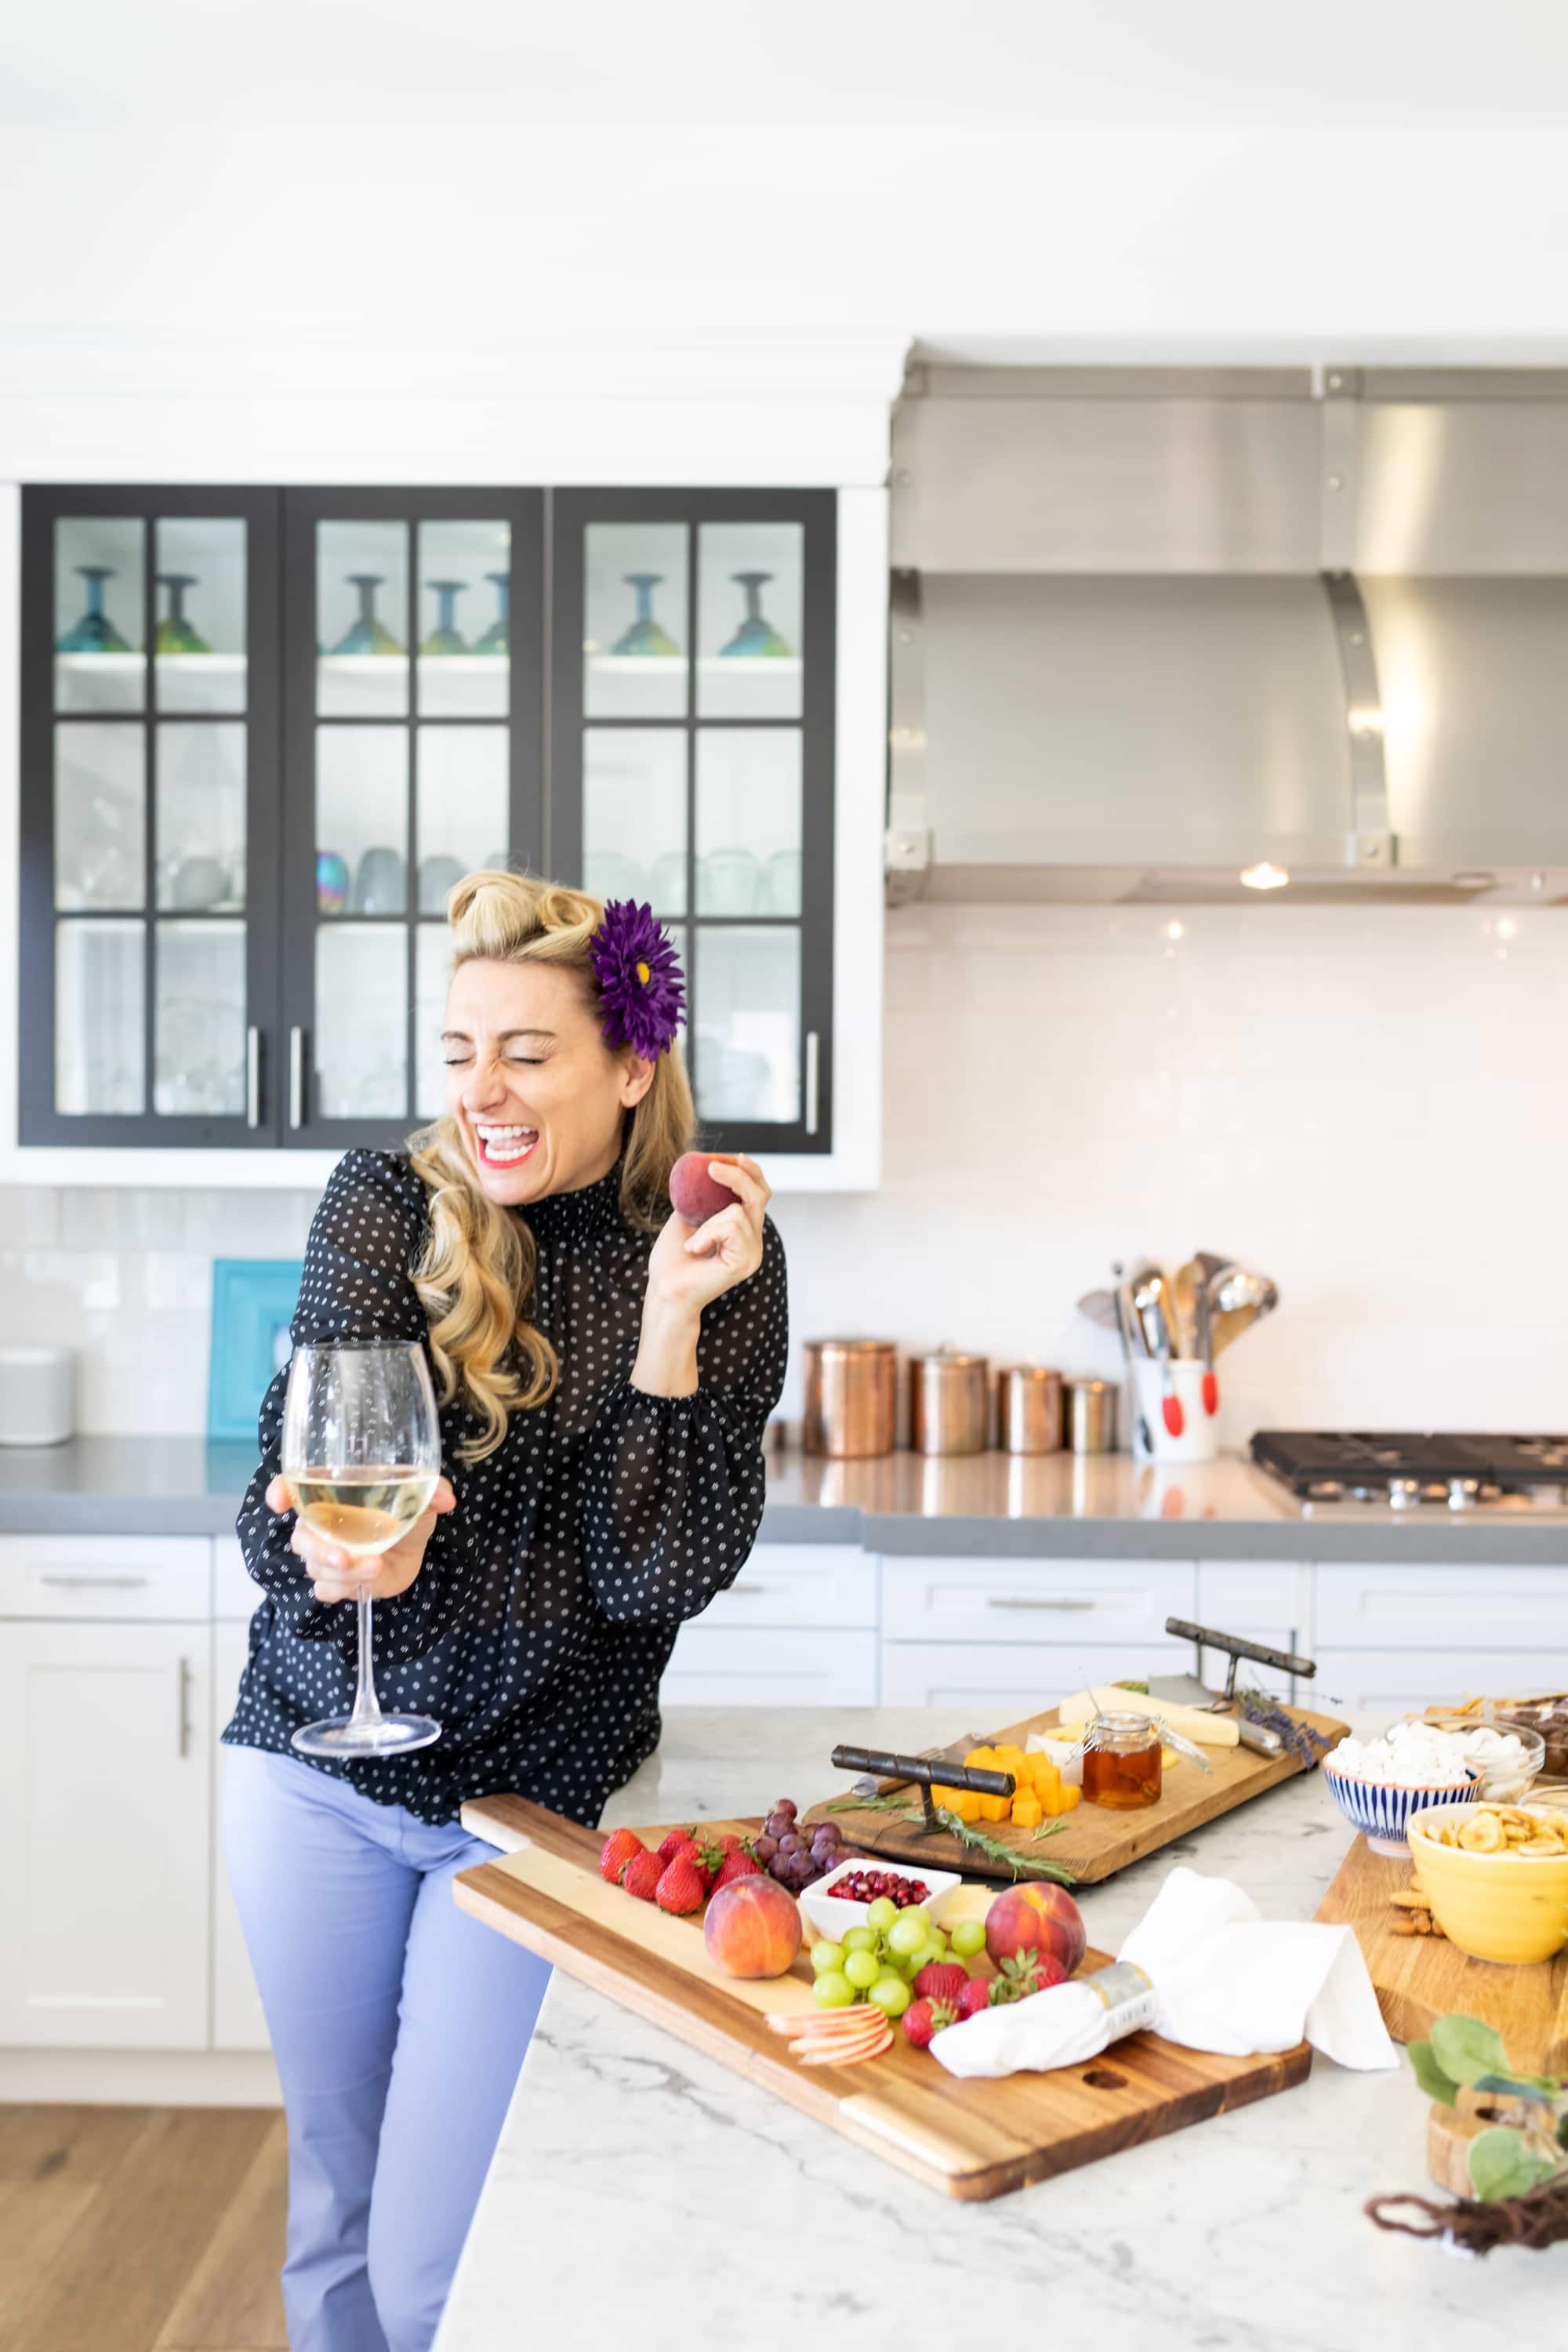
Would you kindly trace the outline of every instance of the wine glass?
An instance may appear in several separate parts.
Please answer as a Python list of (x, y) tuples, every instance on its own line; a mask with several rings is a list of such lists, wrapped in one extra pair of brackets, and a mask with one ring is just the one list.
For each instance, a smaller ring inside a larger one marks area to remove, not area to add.
[(637, 606), (635, 618), (610, 648), (614, 656), (678, 656), (679, 649), (652, 612), (652, 591), (663, 583), (663, 574), (641, 572), (624, 575), (625, 584), (633, 587)]
[(791, 647), (761, 610), (761, 589), (773, 579), (771, 572), (739, 572), (731, 575), (732, 582), (742, 588), (746, 607), (744, 618), (731, 639), (721, 649), (722, 657), (748, 656), (789, 657)]
[[(418, 1343), (368, 1342), (298, 1347), (290, 1362), (283, 1418), (281, 1468), (301, 1521), (357, 1560), (383, 1553), (406, 1535), (429, 1504), (440, 1474), (440, 1440), (437, 1407), (424, 1349)], [(428, 1746), (440, 1736), (440, 1723), (424, 1715), (383, 1714), (374, 1691), (372, 1661), (372, 1601), (363, 1589), (356, 1599), (358, 1626), (356, 1688), (352, 1714), (315, 1721), (294, 1731), (291, 1745), (305, 1755), (335, 1758), (399, 1753)]]

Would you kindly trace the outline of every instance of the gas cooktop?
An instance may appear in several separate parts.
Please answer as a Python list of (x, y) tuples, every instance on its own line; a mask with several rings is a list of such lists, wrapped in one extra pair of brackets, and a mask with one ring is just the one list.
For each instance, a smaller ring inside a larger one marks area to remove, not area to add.
[(1252, 1458), (1307, 1506), (1346, 1504), (1411, 1509), (1436, 1506), (1454, 1510), (1568, 1510), (1568, 1435), (1345, 1433), (1259, 1431), (1251, 1439)]

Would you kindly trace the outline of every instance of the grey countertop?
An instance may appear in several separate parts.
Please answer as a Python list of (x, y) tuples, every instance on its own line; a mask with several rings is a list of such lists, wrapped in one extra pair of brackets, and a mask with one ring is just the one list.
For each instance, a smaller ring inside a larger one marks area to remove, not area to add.
[[(927, 2342), (972, 2347), (1040, 2336), (1076, 2346), (1126, 2338), (1152, 2352), (1388, 2352), (1405, 2346), (1474, 2352), (1561, 2341), (1563, 2254), (1507, 2252), (1468, 2262), (1375, 2230), (1361, 2210), (1369, 2195), (1425, 2189), (1426, 2105), (1407, 2071), (1349, 2074), (1319, 2055), (1301, 2086), (985, 2204), (953, 2203), (609, 1999), (557, 1971), (521, 2074), (437, 2337), (437, 2352), (510, 2352), (526, 2339), (668, 2352), (700, 2340), (749, 2352)], [(786, 1792), (803, 1802), (826, 1790), (824, 1760), (835, 1738), (918, 1750), (965, 1728), (965, 1713), (668, 1708), (661, 1749), (611, 1801), (605, 1826), (760, 1812)], [(1269, 1919), (1310, 1919), (1351, 1840), (1324, 1784), (1297, 1778), (1082, 1895), (1090, 1939), (1115, 1950), (1177, 1860), (1245, 1885)]]
[[(789, 1453), (770, 1454), (763, 1541), (851, 1544), (883, 1555), (965, 1555), (997, 1558), (1147, 1559), (1475, 1565), (1562, 1565), (1568, 1557), (1568, 1517), (1525, 1510), (1462, 1517), (1431, 1507), (1408, 1515), (1353, 1507), (1306, 1517), (1285, 1492), (1237, 1455), (1182, 1470), (1142, 1465), (1125, 1455), (1011, 1457), (998, 1454), (931, 1459), (906, 1453), (870, 1461), (834, 1463)], [(226, 1535), (256, 1462), (250, 1445), (165, 1436), (82, 1436), (57, 1448), (0, 1448), (0, 1533)]]

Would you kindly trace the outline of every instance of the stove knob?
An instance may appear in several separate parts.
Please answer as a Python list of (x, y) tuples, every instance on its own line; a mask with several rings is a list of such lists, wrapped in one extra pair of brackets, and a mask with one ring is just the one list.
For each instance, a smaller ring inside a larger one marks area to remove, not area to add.
[(1477, 1501), (1479, 1491), (1479, 1480), (1455, 1476), (1447, 1481), (1447, 1500), (1449, 1507), (1454, 1510), (1462, 1510), (1472, 1507)]
[(1421, 1487), (1418, 1480), (1408, 1477), (1390, 1479), (1387, 1490), (1387, 1502), (1391, 1508), (1405, 1509), (1417, 1507), (1421, 1499)]

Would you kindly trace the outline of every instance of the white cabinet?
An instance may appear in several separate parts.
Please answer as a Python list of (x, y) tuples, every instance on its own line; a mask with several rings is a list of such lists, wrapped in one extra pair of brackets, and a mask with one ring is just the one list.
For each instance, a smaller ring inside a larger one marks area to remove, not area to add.
[(1319, 1649), (1317, 1682), (1303, 1687), (1312, 1694), (1310, 1704), (1316, 1711), (1344, 1714), (1362, 1710), (1391, 1718), (1430, 1704), (1458, 1703), (1473, 1696), (1527, 1696), (1563, 1685), (1562, 1654), (1538, 1649), (1436, 1648), (1354, 1649), (1328, 1646)]
[[(1125, 1675), (1146, 1663), (1190, 1658), (1190, 1645), (1177, 1643), (1163, 1631), (1167, 1615), (1193, 1618), (1196, 1589), (1195, 1566), (1185, 1562), (888, 1556), (881, 1561), (881, 1625), (884, 1641), (1067, 1645), (1074, 1654), (1093, 1644), (1127, 1643), (1119, 1672)], [(1082, 1687), (1081, 1674), (1066, 1687)]]
[(699, 1620), (682, 1628), (660, 1688), (664, 1705), (787, 1706), (872, 1706), (878, 1701), (878, 1647), (875, 1631), (778, 1629), (733, 1631)]
[(1124, 1647), (1002, 1643), (895, 1643), (885, 1645), (882, 1654), (880, 1700), (884, 1706), (976, 1709), (972, 1727), (979, 1738), (1045, 1710), (1092, 1680), (1098, 1683), (1129, 1675), (1140, 1665), (1169, 1655), (1176, 1668), (1191, 1659), (1191, 1646), (1166, 1643), (1163, 1652), (1144, 1643), (1132, 1654)]
[(53, 2047), (201, 2049), (208, 2044), (211, 1680), (206, 1628), (171, 1624), (10, 1622), (0, 1630), (0, 1834), (7, 1867), (5, 1921), (0, 1938), (0, 2042)]
[(213, 1627), (212, 1786), (214, 1793), (211, 1877), (212, 1894), (212, 2040), (215, 2049), (267, 2051), (269, 2040), (225, 1863), (222, 1816), (225, 1767), (228, 1752), (221, 1747), (221, 1734), (232, 1714), (235, 1696), (247, 1651), (248, 1622), (227, 1622)]
[(0, 1536), (0, 1618), (206, 1622), (210, 1613), (211, 1543), (207, 1538), (113, 1538), (70, 1536)]
[(1531, 1566), (1449, 1567), (1324, 1563), (1316, 1568), (1316, 1639), (1323, 1649), (1402, 1649), (1415, 1636), (1428, 1651), (1536, 1654), (1536, 1675), (1552, 1676), (1551, 1659), (1568, 1652), (1568, 1577), (1560, 1570)]

